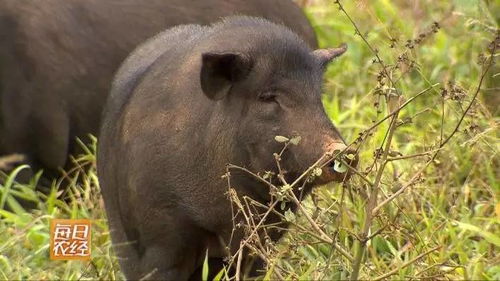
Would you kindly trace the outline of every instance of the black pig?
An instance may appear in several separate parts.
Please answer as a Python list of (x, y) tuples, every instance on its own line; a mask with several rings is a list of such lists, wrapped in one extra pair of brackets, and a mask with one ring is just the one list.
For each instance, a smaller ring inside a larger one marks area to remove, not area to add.
[[(326, 152), (345, 148), (342, 138), (325, 113), (320, 96), (323, 70), (327, 63), (344, 52), (345, 47), (312, 51), (308, 45), (289, 29), (262, 19), (247, 17), (231, 17), (211, 26), (187, 25), (167, 30), (143, 44), (130, 55), (117, 73), (107, 104), (100, 134), (97, 163), (102, 192), (112, 232), (112, 239), (124, 273), (130, 280), (148, 276), (153, 279), (188, 280), (201, 264), (207, 248), (211, 262), (221, 262), (226, 254), (222, 245), (227, 244), (233, 252), (237, 249), (243, 234), (238, 229), (230, 242), (233, 227), (231, 205), (226, 193), (228, 189), (226, 180), (221, 178), (228, 162), (256, 172), (277, 170), (272, 152), (278, 152), (284, 145), (275, 141), (275, 136), (301, 135), (300, 145), (290, 147), (283, 156), (282, 167), (288, 180), (294, 179)], [(232, 186), (240, 196), (245, 195), (264, 203), (270, 201), (269, 188), (247, 174), (232, 172), (231, 177)], [(305, 194), (315, 185), (340, 178), (331, 168), (326, 168), (316, 182), (306, 185)], [(277, 240), (281, 234), (277, 233), (272, 236)]]
[(65, 166), (68, 153), (75, 153), (74, 137), (85, 137), (88, 133), (97, 134), (103, 107), (109, 91), (113, 75), (126, 57), (136, 46), (148, 38), (167, 28), (187, 23), (207, 24), (225, 16), (240, 14), (264, 17), (274, 22), (282, 23), (298, 33), (312, 46), (316, 46), (316, 39), (312, 28), (299, 7), (290, 0), (155, 0), (52, 0), (34, 1), (0, 0), (0, 154), (23, 153), (35, 169), (42, 168), (52, 173)]

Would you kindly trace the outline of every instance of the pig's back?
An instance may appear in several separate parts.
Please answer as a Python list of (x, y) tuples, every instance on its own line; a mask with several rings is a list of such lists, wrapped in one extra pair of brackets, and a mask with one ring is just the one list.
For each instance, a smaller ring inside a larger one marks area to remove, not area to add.
[[(282, 23), (299, 34), (312, 46), (316, 45), (315, 35), (310, 25), (298, 6), (289, 0), (191, 0), (52, 0), (34, 1), (0, 0), (0, 105), (2, 109), (0, 120), (0, 154), (17, 152), (27, 154), (47, 170), (54, 170), (65, 165), (68, 153), (74, 153), (77, 148), (74, 141), (75, 137), (84, 137), (89, 133), (97, 135), (104, 105), (111, 88), (111, 81), (120, 64), (137, 45), (166, 28), (182, 24), (208, 24), (228, 15), (241, 14), (263, 17), (275, 22)], [(127, 75), (132, 76), (141, 71), (139, 67)]]
[(145, 72), (158, 58), (172, 49), (178, 47), (177, 45), (192, 40), (201, 35), (208, 28), (197, 25), (181, 25), (162, 32), (146, 41), (138, 47), (131, 53), (120, 67), (113, 81), (111, 93), (108, 99), (107, 109), (120, 111), (122, 107), (126, 102)]

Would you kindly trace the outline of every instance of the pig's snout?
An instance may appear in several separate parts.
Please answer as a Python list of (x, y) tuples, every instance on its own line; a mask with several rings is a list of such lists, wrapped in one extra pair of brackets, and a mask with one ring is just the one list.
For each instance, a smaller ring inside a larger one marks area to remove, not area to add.
[(334, 181), (341, 182), (349, 179), (352, 174), (351, 169), (347, 165), (351, 167), (356, 168), (359, 160), (358, 156), (355, 150), (347, 147), (344, 143), (335, 142), (326, 146), (325, 151), (326, 153), (324, 159), (320, 164), (321, 170), (321, 174), (316, 180), (318, 184), (325, 184)]

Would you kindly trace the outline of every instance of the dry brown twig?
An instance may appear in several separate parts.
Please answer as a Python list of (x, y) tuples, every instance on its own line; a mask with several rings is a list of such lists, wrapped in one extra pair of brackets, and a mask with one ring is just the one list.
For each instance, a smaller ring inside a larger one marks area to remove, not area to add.
[[(320, 163), (324, 163), (327, 156), (330, 162), (344, 151), (331, 155), (325, 154), (289, 185), (284, 178), (280, 164), (281, 156), (288, 144), (275, 156), (278, 172), (277, 177), (282, 185), (287, 186), (284, 197), (295, 204), (298, 210), (313, 229), (311, 231), (301, 226), (296, 226), (300, 230), (316, 238), (319, 242), (331, 245), (347, 260), (352, 263), (351, 280), (358, 280), (364, 255), (366, 251), (367, 242), (382, 232), (387, 225), (373, 232), (372, 227), (374, 219), (378, 216), (382, 208), (416, 184), (428, 167), (433, 163), (439, 153), (458, 131), (465, 117), (474, 103), (480, 91), (485, 77), (493, 63), (496, 46), (494, 46), (491, 51), (490, 59), (485, 63), (481, 77), (475, 92), (469, 104), (462, 114), (454, 129), (447, 138), (441, 137), (437, 148), (432, 148), (422, 152), (409, 155), (390, 155), (392, 141), (397, 129), (401, 124), (398, 119), (400, 111), (421, 96), (431, 90), (435, 90), (439, 83), (434, 84), (428, 83), (429, 86), (406, 100), (398, 98), (396, 105), (392, 104), (387, 115), (363, 131), (360, 137), (357, 141), (362, 140), (386, 121), (390, 123), (380, 150), (380, 156), (376, 158), (375, 163), (378, 162), (373, 182), (363, 173), (343, 162), (357, 176), (370, 186), (370, 191), (365, 208), (366, 214), (361, 232), (351, 234), (359, 244), (354, 257), (336, 242), (335, 236), (329, 235), (325, 228), (313, 218), (297, 196), (293, 191), (310, 176), (313, 170), (319, 167)], [(396, 191), (379, 203), (378, 199), (384, 173), (388, 164), (401, 160), (410, 159), (418, 157), (429, 157), (428, 161), (414, 173), (406, 183)], [(268, 206), (260, 205), (260, 208), (267, 209), (263, 214), (258, 214), (258, 221), (254, 221), (250, 204), (240, 205), (245, 210), (241, 212), (246, 216), (245, 220), (250, 225), (249, 237), (241, 243), (241, 248), (246, 247), (250, 249), (270, 264), (272, 258), (259, 240), (258, 234), (259, 230), (265, 227), (265, 220), (272, 213), (279, 213), (275, 209), (280, 201), (274, 199)], [(339, 1), (335, 1), (339, 8), (348, 18), (356, 30), (356, 34), (361, 37), (363, 41), (373, 53), (381, 66), (391, 92), (395, 91), (398, 97), (403, 94), (397, 90), (391, 77), (391, 68), (384, 64), (376, 49), (372, 47)], [(375, 280), (382, 280), (394, 274), (440, 248), (435, 247), (419, 255), (400, 266), (376, 278)], [(272, 191), (282, 190), (283, 186), (277, 186), (270, 181), (244, 168), (229, 164), (228, 170), (235, 169), (249, 174), (268, 186)], [(346, 149), (352, 148), (357, 142), (352, 142)], [(294, 273), (281, 268), (281, 272)], [(280, 268), (274, 261), (273, 266)], [(236, 256), (242, 253), (240, 248)]]
[(25, 161), (26, 158), (25, 155), (21, 154), (11, 154), (9, 155), (1, 156), (0, 159), (0, 170), (9, 170), (11, 169), (18, 163)]
[[(462, 122), (474, 103), (480, 90), (484, 79), (493, 62), (495, 51), (497, 44), (495, 44), (497, 37), (492, 44), (490, 59), (483, 71), (475, 93), (470, 103), (463, 113), (451, 134), (445, 140), (440, 142), (438, 149), (433, 150), (418, 154), (400, 157), (388, 158), (391, 143), (394, 133), (398, 127), (396, 123), (401, 108), (394, 110), (391, 114), (390, 124), (386, 136), (385, 147), (382, 151), (381, 162), (371, 189), (371, 193), (366, 208), (367, 213), (363, 225), (362, 233), (357, 236), (362, 239), (354, 260), (353, 269), (351, 276), (351, 280), (358, 280), (359, 273), (368, 238), (368, 234), (370, 231), (373, 219), (382, 207), (396, 198), (417, 181), (426, 169), (436, 158), (439, 152), (445, 146), (458, 130)], [(433, 151), (434, 153), (430, 160), (416, 173), (412, 177), (405, 185), (381, 203), (377, 205), (378, 193), (380, 189), (380, 180), (387, 164), (391, 161), (406, 159), (431, 154)], [(388, 88), (395, 89), (396, 95), (402, 95), (395, 86), (388, 72), (388, 68), (383, 62), (379, 55), (377, 50), (371, 46), (371, 45), (363, 35), (356, 24), (344, 8), (339, 0), (336, 0), (335, 2), (354, 27), (358, 36), (360, 36), (363, 41), (376, 57), (376, 61), (381, 65), (383, 73), (390, 83)], [(430, 88), (434, 88), (433, 84)], [(406, 103), (412, 102), (408, 100)]]

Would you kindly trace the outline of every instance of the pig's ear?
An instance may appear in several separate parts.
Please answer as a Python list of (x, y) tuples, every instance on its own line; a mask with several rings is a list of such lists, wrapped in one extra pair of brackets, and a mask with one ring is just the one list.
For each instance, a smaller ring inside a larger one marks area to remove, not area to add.
[(253, 64), (251, 59), (240, 53), (229, 52), (219, 53), (210, 53), (202, 53), (202, 62), (200, 78), (201, 87), (206, 96), (213, 100), (219, 100), (225, 97), (230, 90), (233, 84), (244, 79), (247, 76), (251, 69)]
[(336, 48), (320, 49), (316, 50), (312, 52), (312, 55), (317, 58), (320, 63), (322, 67), (324, 67), (330, 62), (334, 59), (340, 56), (347, 51), (347, 46), (344, 42), (343, 44)]

